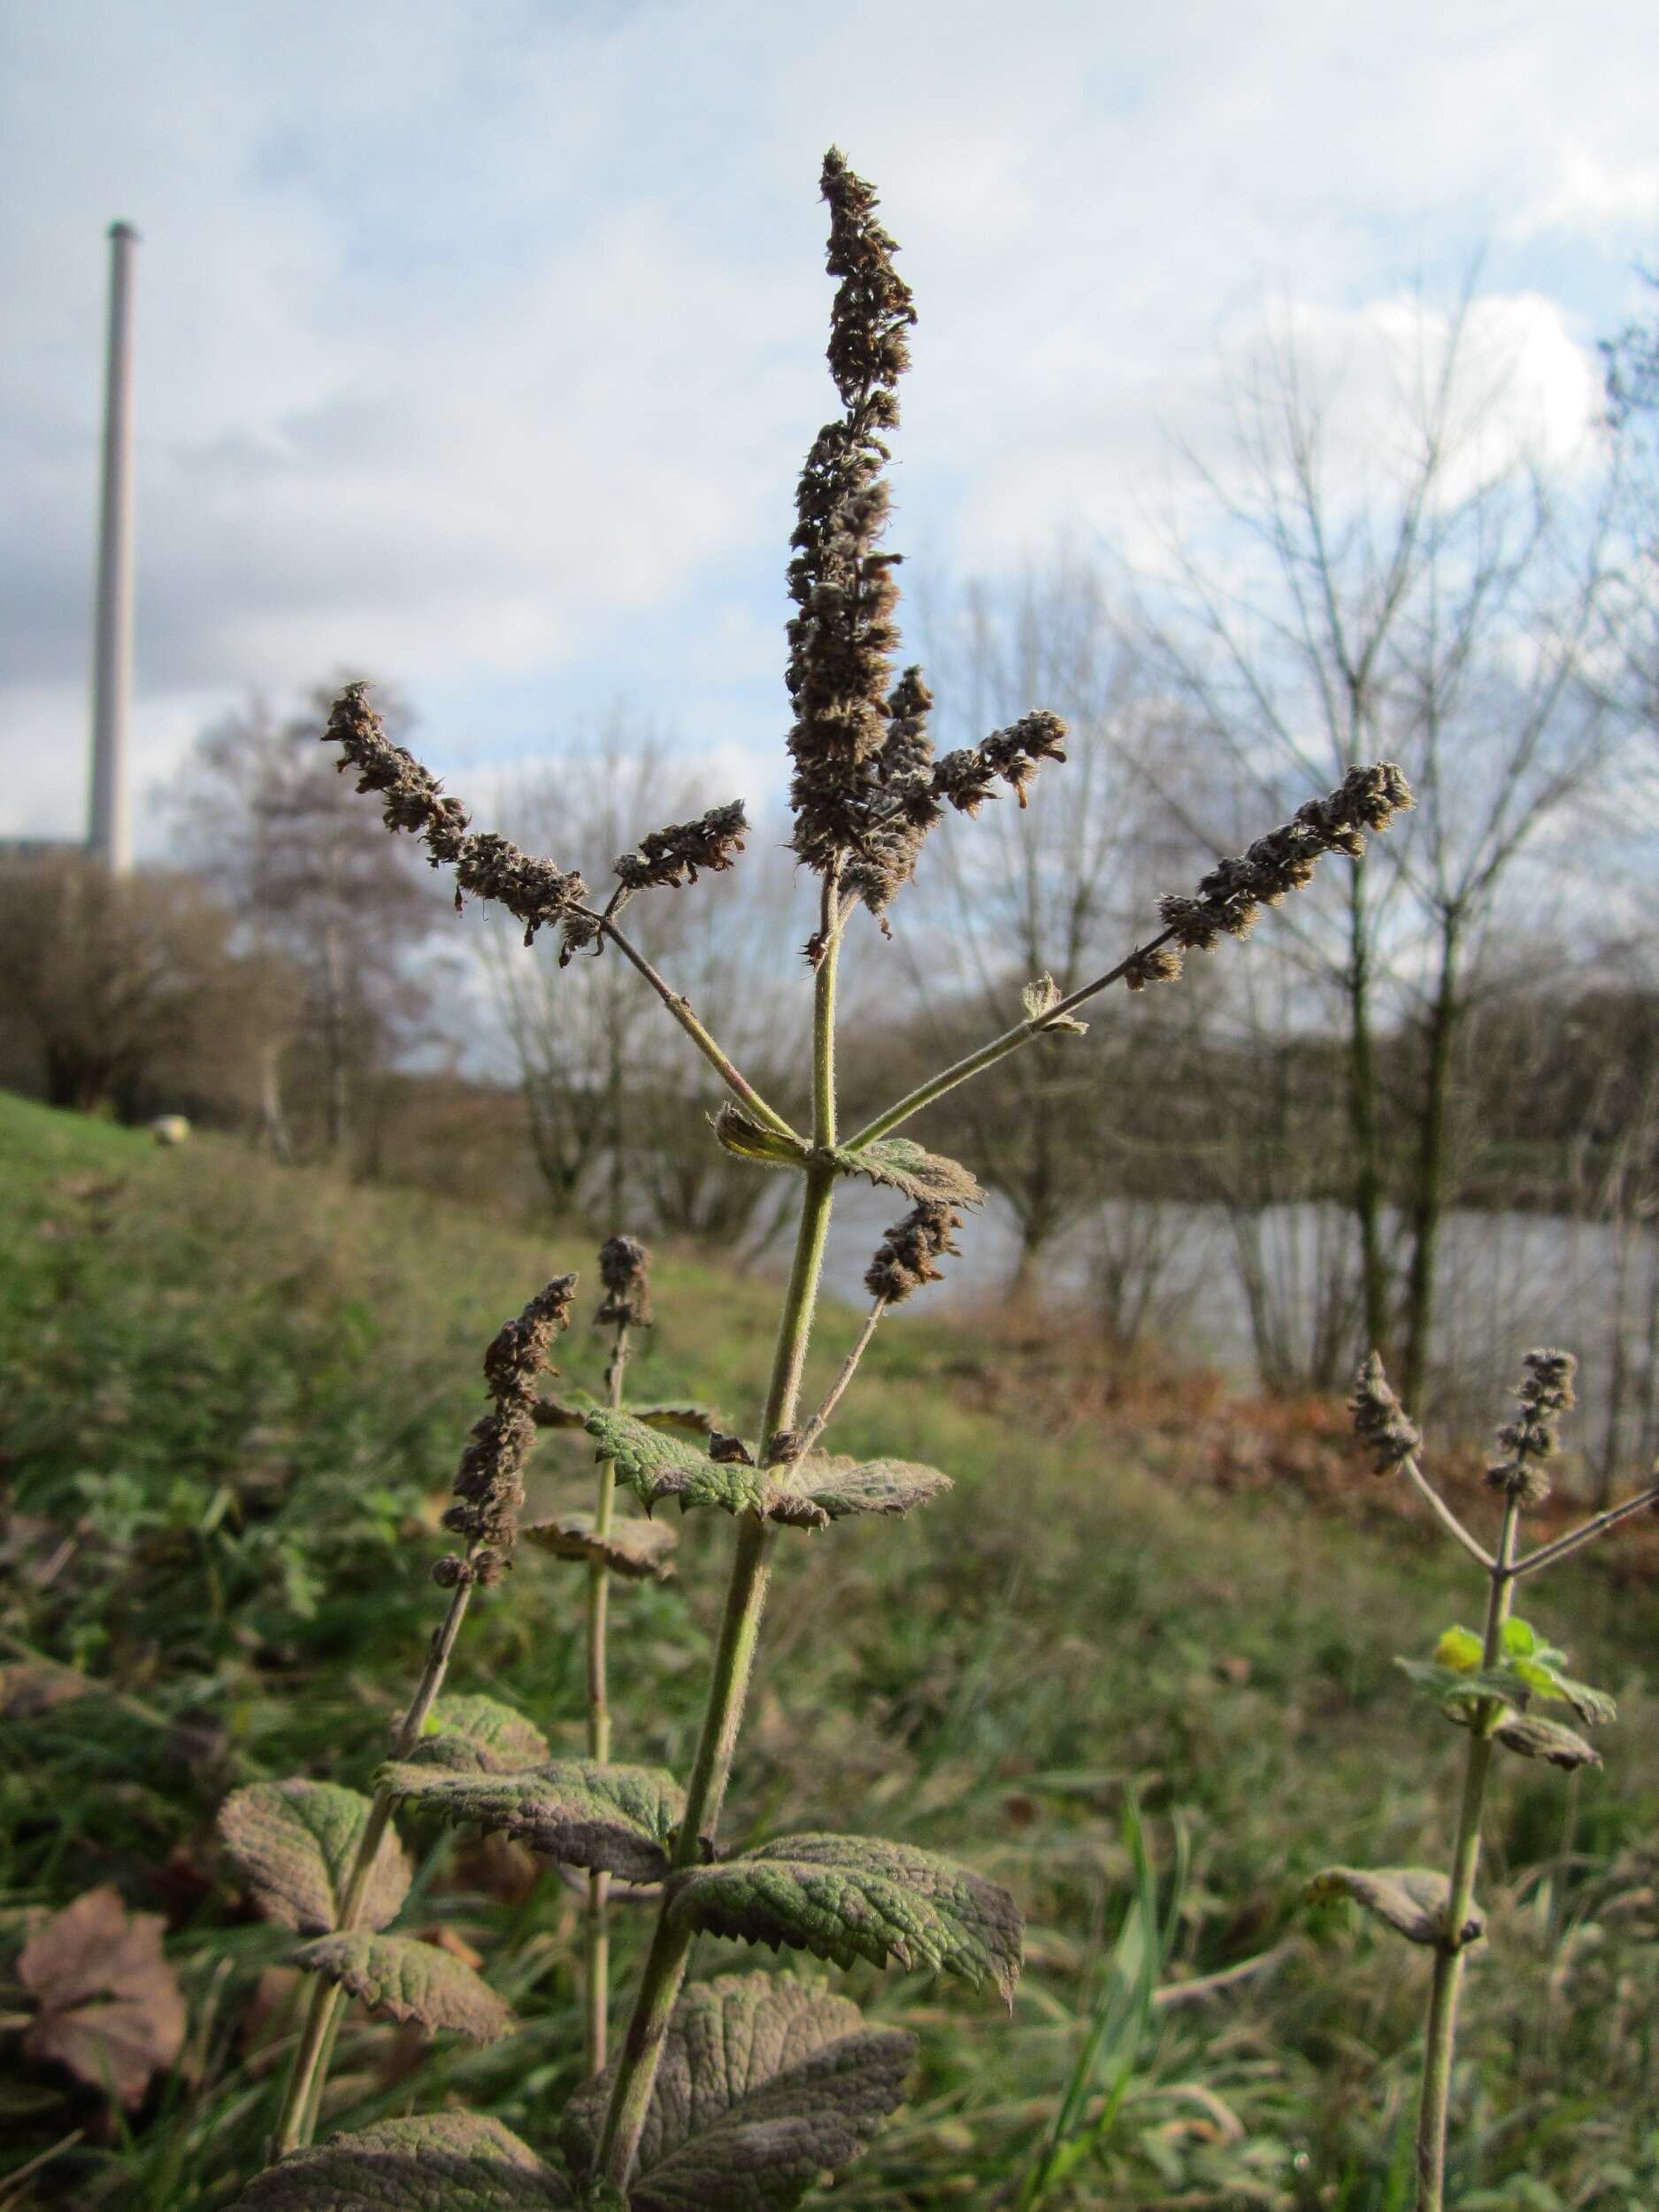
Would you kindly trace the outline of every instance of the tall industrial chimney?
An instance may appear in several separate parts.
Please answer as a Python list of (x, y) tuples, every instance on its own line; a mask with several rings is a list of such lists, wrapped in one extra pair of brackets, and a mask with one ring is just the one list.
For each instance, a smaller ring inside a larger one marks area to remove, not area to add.
[(111, 227), (111, 269), (105, 409), (95, 643), (90, 805), (88, 842), (91, 853), (112, 874), (125, 873), (131, 863), (131, 828), (127, 780), (127, 739), (133, 655), (133, 441), (132, 318), (134, 258), (139, 234), (119, 220)]

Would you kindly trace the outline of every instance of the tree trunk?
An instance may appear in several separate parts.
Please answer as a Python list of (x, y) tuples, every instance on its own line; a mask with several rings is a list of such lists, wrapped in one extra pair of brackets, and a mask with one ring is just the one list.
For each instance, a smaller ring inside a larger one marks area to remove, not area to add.
[(1422, 1409), (1431, 1347), (1440, 1229), (1445, 1206), (1446, 1158), (1452, 1053), (1462, 1009), (1459, 995), (1460, 918), (1453, 910), (1441, 916), (1439, 971), (1425, 1041), (1426, 1058), (1418, 1106), (1409, 1223), (1409, 1258), (1402, 1319), (1404, 1345), (1401, 1385), (1402, 1400), (1415, 1416)]
[(1388, 1269), (1383, 1241), (1381, 1214), (1383, 1184), (1371, 996), (1370, 954), (1365, 934), (1363, 862), (1354, 863), (1349, 899), (1350, 956), (1347, 978), (1348, 1023), (1348, 1107), (1356, 1156), (1352, 1202), (1359, 1243), (1366, 1348), (1387, 1356), (1389, 1330)]

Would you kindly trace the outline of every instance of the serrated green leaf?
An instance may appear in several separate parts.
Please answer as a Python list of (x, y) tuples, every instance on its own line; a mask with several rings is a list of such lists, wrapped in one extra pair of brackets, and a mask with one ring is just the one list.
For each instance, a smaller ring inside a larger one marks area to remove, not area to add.
[(1512, 1616), (1503, 1623), (1502, 1630), (1502, 1647), (1505, 1658), (1526, 1657), (1536, 1654), (1540, 1648), (1540, 1639), (1530, 1623), (1520, 1617)]
[(649, 1507), (672, 1495), (681, 1507), (712, 1506), (731, 1513), (760, 1509), (763, 1497), (762, 1478), (754, 1468), (717, 1461), (672, 1434), (652, 1428), (632, 1416), (596, 1408), (583, 1424), (598, 1446), (597, 1456), (613, 1460), (618, 1479)]
[(1433, 1656), (1437, 1665), (1464, 1675), (1477, 1671), (1481, 1667), (1484, 1653), (1484, 1644), (1481, 1637), (1461, 1626), (1454, 1626), (1445, 1631), (1437, 1642)]
[(1397, 1657), (1394, 1663), (1415, 1683), (1443, 1706), (1466, 1708), (1480, 1698), (1492, 1698), (1518, 1709), (1525, 1709), (1528, 1695), (1527, 1686), (1509, 1670), (1492, 1670), (1466, 1674), (1434, 1663)]
[(854, 1148), (838, 1148), (832, 1156), (840, 1173), (864, 1175), (875, 1184), (895, 1187), (914, 1200), (933, 1200), (956, 1206), (976, 1206), (983, 1202), (984, 1192), (968, 1169), (952, 1159), (929, 1153), (921, 1144), (909, 1138), (885, 1137)]
[(1586, 1740), (1562, 1724), (1528, 1716), (1517, 1716), (1502, 1722), (1494, 1732), (1496, 1741), (1519, 1756), (1544, 1760), (1565, 1770), (1601, 1764), (1601, 1755)]
[(1532, 1690), (1546, 1699), (1566, 1701), (1581, 1721), (1591, 1725), (1604, 1724), (1617, 1718), (1617, 1707), (1614, 1699), (1591, 1686), (1578, 1681), (1563, 1672), (1560, 1668), (1538, 1657), (1512, 1661), (1509, 1670)]
[(454, 1771), (500, 1773), (514, 1770), (547, 1759), (549, 1747), (545, 1736), (526, 1717), (502, 1701), (482, 1694), (442, 1694), (435, 1701), (422, 1736), (407, 1755), (411, 1763), (439, 1766)]
[(376, 1778), (397, 1801), (454, 1824), (502, 1832), (559, 1863), (611, 1872), (636, 1883), (657, 1879), (668, 1870), (668, 1845), (684, 1813), (684, 1793), (664, 1770), (565, 1758), (508, 1775), (453, 1774), (411, 1763), (388, 1763)]
[[(687, 1989), (675, 2009), (646, 2119), (629, 2200), (637, 2212), (790, 2212), (823, 2177), (840, 2171), (861, 2153), (878, 2123), (901, 2101), (916, 2044), (902, 2032), (869, 2028), (851, 2001), (789, 1975), (726, 1975)], [(563, 2116), (562, 2143), (574, 2171), (591, 2170), (615, 2070), (579, 2090)]]
[[(337, 1925), (357, 1850), (371, 1809), (369, 1801), (356, 1791), (315, 1780), (294, 1779), (246, 1786), (228, 1797), (219, 1814), (219, 1832), (239, 1873), (250, 1885), (260, 1912), (287, 1927), (304, 1933), (326, 1933)], [(360, 1924), (374, 1930), (396, 1916), (409, 1889), (412, 1871), (396, 1832), (388, 1829), (377, 1854), (361, 1909)]]
[(767, 1490), (766, 1517), (788, 1524), (810, 1526), (859, 1514), (902, 1515), (951, 1487), (950, 1478), (926, 1465), (889, 1458), (864, 1462), (836, 1455), (815, 1454), (784, 1469)]
[(603, 1537), (595, 1533), (595, 1516), (580, 1509), (519, 1526), (519, 1536), (553, 1555), (579, 1562), (600, 1562), (625, 1578), (665, 1581), (672, 1576), (676, 1532), (669, 1524), (639, 1517), (613, 1519)]
[(365, 2005), (401, 2023), (417, 2022), (430, 2033), (441, 2029), (453, 2030), (480, 2044), (496, 2040), (512, 2023), (510, 2008), (470, 1965), (444, 1949), (412, 1937), (356, 1930), (331, 1934), (298, 1947), (295, 1962), (338, 1984)]
[[(1311, 1902), (1340, 1896), (1348, 1898), (1416, 1944), (1440, 1947), (1444, 1938), (1444, 1921), (1449, 1897), (1449, 1881), (1444, 1874), (1431, 1870), (1410, 1868), (1365, 1870), (1338, 1866), (1324, 1870), (1309, 1881), (1302, 1894)], [(1458, 1948), (1475, 1941), (1484, 1932), (1484, 1916), (1472, 1907), (1458, 1938)]]
[(731, 1861), (687, 1870), (673, 1878), (667, 1910), (672, 1922), (741, 1939), (803, 1948), (847, 1967), (860, 1958), (879, 1965), (891, 1961), (955, 1973), (975, 1986), (992, 1980), (1010, 2005), (1020, 1966), (1021, 1918), (1011, 1895), (997, 1885), (933, 1854), (878, 1838), (812, 1833), (780, 1839)]
[(572, 2200), (565, 2182), (497, 2120), (455, 2109), (420, 2117), (386, 2120), (355, 2133), (338, 2135), (327, 2145), (292, 2153), (255, 2178), (237, 2200), (237, 2212), (569, 2212)]

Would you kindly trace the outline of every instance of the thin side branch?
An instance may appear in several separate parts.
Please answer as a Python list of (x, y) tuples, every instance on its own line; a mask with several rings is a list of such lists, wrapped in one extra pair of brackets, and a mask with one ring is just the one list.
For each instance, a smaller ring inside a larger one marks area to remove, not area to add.
[(1644, 1510), (1659, 1509), (1659, 1482), (1632, 1499), (1595, 1517), (1581, 1527), (1529, 1553), (1508, 1571), (1511, 1578), (1518, 1578), (1551, 1564), (1601, 1537), (1617, 1525)]
[(810, 1451), (821, 1436), (838, 1403), (849, 1385), (888, 1302), (885, 1297), (877, 1298), (860, 1332), (817, 1413), (812, 1417), (802, 1436), (801, 1456)]
[(1078, 1007), (1126, 976), (1136, 964), (1170, 942), (1176, 932), (1168, 927), (1099, 977), (1078, 988), (1040, 1016), (1023, 1022), (915, 1088), (848, 1139), (844, 1148), (856, 1150), (892, 1131), (941, 1095), (1049, 1030), (1063, 1025), (1063, 1018)]
[(1422, 1472), (1414, 1456), (1409, 1456), (1399, 1463), (1401, 1470), (1434, 1512), (1447, 1530), (1488, 1573), (1495, 1569), (1497, 1563), (1494, 1555), (1468, 1531)]
[(788, 1121), (768, 1104), (732, 1062), (695, 1015), (687, 999), (675, 991), (618, 926), (610, 912), (600, 913), (580, 907), (574, 911), (611, 941), (662, 1000), (667, 1010), (750, 1114), (779, 1134), (801, 1141)]

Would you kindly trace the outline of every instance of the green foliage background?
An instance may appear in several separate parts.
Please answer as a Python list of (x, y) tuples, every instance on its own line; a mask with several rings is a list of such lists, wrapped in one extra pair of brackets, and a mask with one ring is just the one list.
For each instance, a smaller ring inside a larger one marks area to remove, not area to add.
[[(1178, 1439), (1106, 1440), (1038, 1373), (1019, 1417), (977, 1409), (995, 1347), (918, 1311), (883, 1329), (834, 1440), (949, 1469), (958, 1489), (902, 1525), (842, 1525), (787, 1545), (725, 1828), (729, 1845), (795, 1829), (867, 1827), (961, 1859), (1013, 1888), (1029, 1916), (1028, 1963), (1013, 2019), (948, 1985), (859, 1970), (845, 1984), (876, 2018), (914, 2027), (923, 2044), (911, 2102), (835, 2193), (849, 2207), (1013, 2202), (1094, 2024), (1091, 2074), (1071, 2098), (1088, 2139), (1046, 2201), (1389, 2212), (1402, 2205), (1423, 1960), (1338, 1907), (1298, 1909), (1301, 1883), (1324, 1863), (1436, 1863), (1460, 1738), (1430, 1722), (1389, 1661), (1469, 1609), (1469, 1582), (1432, 1540), (1195, 1486)], [(194, 2024), (180, 2072), (127, 2120), (21, 2062), (15, 2034), (0, 2036), (0, 2204), (193, 2208), (227, 2204), (272, 2121), (291, 1993), (265, 1979), (286, 1941), (243, 1912), (211, 1839), (213, 1811), (235, 1783), (300, 1772), (363, 1785), (436, 1614), (426, 1571), (488, 1336), (555, 1269), (593, 1264), (586, 1240), (532, 1235), (417, 1199), (273, 1167), (211, 1140), (167, 1154), (133, 1133), (0, 1098), (0, 1448), (4, 1452), (0, 1693), (42, 1660), (81, 1671), (91, 1686), (71, 1701), (0, 1720), (0, 1978), (35, 1910), (112, 1880), (132, 1906), (167, 1911)], [(1550, 1579), (1547, 1628), (1621, 1703), (1601, 1774), (1504, 1764), (1485, 1891), (1494, 1939), (1471, 1971), (1459, 2078), (1462, 2212), (1609, 2212), (1659, 2199), (1654, 2023), (1659, 1992), (1659, 1744), (1650, 1593), (1574, 1569)], [(481, 2052), (361, 2023), (342, 2041), (327, 2118), (343, 2125), (457, 2097), (550, 2147), (580, 2053), (576, 1896), (550, 1873), (517, 1898), (488, 1895), (453, 1837), (406, 1821), (419, 1867), (410, 1926), (446, 1926), (476, 1948), (522, 2027)], [(612, 1673), (618, 1756), (684, 1771), (691, 1748), (730, 1526), (688, 1515), (675, 1583), (618, 1589)], [(465, 1629), (452, 1687), (490, 1690), (525, 1709), (562, 1752), (581, 1747), (581, 1576), (529, 1548)], [(770, 1349), (772, 1290), (671, 1251), (656, 1267), (657, 1315), (630, 1385), (753, 1419)], [(1149, 2008), (1146, 1962), (1167, 1945), (1166, 1984), (1216, 1973), (1284, 1946), (1271, 1969), (1198, 2004)], [(535, 1463), (547, 1504), (585, 1501), (591, 1442), (549, 1434)], [(580, 1325), (561, 1348), (571, 1379), (598, 1385), (602, 1338)], [(827, 1381), (855, 1323), (827, 1315), (810, 1382)], [(696, 1973), (757, 1962), (737, 1947), (704, 1942)], [(5, 2176), (81, 2132), (9, 2193)], [(636, 1932), (622, 1915), (618, 1985)]]

